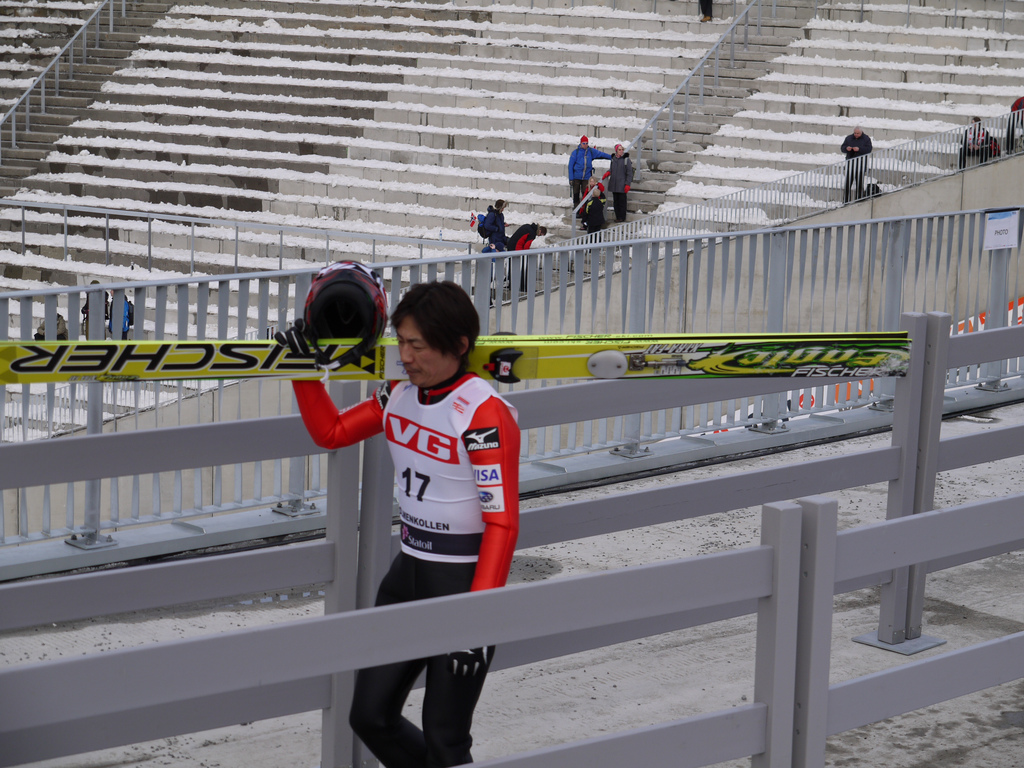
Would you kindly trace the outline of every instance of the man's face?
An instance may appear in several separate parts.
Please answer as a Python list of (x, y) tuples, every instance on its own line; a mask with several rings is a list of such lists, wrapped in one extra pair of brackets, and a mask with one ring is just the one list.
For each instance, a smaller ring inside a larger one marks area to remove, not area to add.
[[(400, 358), (410, 382), (417, 387), (430, 388), (452, 377), (459, 371), (461, 357), (450, 354), (446, 354), (432, 347), (425, 341), (417, 324), (411, 317), (406, 317), (397, 328), (397, 335)], [(468, 349), (468, 339), (462, 336), (462, 350)]]
[(580, 143), (580, 146), (585, 148), (588, 147), (588, 142), (586, 141), (584, 141)]
[(862, 130), (859, 128), (855, 128), (853, 132), (854, 137), (859, 139), (860, 138), (862, 134)]

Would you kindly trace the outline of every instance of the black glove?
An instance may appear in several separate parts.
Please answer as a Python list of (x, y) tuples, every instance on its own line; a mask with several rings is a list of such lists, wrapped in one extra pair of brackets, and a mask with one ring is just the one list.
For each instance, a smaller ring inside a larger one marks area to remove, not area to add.
[(474, 676), (486, 670), (493, 653), (494, 646), (463, 650), (447, 654), (446, 666), (449, 672), (456, 676)]
[(275, 333), (274, 338), (279, 345), (287, 347), (293, 355), (306, 357), (310, 357), (311, 355), (309, 344), (305, 335), (306, 325), (302, 318), (297, 318), (292, 326), (283, 332), (279, 331)]

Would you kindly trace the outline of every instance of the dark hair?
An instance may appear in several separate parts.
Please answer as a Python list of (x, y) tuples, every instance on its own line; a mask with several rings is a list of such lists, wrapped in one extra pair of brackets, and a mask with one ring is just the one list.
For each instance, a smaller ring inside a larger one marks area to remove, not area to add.
[[(405, 319), (410, 318), (416, 323), (426, 343), (431, 347), (443, 353), (461, 357), (461, 365), (464, 369), (468, 364), (468, 353), (473, 350), (480, 331), (480, 322), (473, 302), (464, 290), (452, 281), (436, 281), (416, 285), (408, 290), (391, 315), (392, 326), (396, 329)], [(464, 354), (460, 349), (462, 337), (468, 338), (469, 345)]]

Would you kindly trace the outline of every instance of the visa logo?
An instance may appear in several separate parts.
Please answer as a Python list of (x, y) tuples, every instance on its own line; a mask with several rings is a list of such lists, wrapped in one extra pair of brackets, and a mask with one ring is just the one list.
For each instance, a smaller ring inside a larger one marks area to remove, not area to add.
[(502, 483), (502, 477), (500, 465), (481, 465), (475, 467), (475, 478), (477, 486), (498, 485)]

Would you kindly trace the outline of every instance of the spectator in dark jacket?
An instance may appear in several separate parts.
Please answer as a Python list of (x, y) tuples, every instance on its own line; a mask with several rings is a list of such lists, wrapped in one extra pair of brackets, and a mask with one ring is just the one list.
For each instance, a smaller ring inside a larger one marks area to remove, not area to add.
[(1004, 150), (1008, 155), (1016, 152), (1018, 138), (1024, 131), (1024, 97), (1020, 97), (1014, 101), (1011, 107), (1011, 113), (1008, 122), (1007, 133)]
[(503, 213), (506, 207), (506, 201), (502, 200), (497, 200), (494, 206), (488, 206), (487, 212), (483, 225), (488, 236), (488, 242), (493, 251), (506, 251), (506, 244), (505, 223)]
[(992, 138), (982, 124), (980, 117), (973, 117), (970, 124), (965, 132), (959, 156), (958, 169), (965, 169), (968, 156), (977, 156), (979, 164), (987, 163), (992, 154)]
[(583, 223), (589, 235), (598, 232), (603, 228), (605, 219), (604, 212), (605, 200), (603, 184), (597, 182), (593, 180), (593, 185), (596, 189), (584, 205), (583, 212)]
[(844, 203), (850, 202), (852, 187), (854, 201), (858, 200), (864, 195), (864, 176), (867, 166), (866, 156), (872, 152), (872, 143), (870, 138), (859, 126), (842, 141), (841, 150), (847, 158), (844, 189)]
[(585, 186), (593, 174), (593, 159), (611, 159), (611, 155), (590, 147), (588, 138), (585, 134), (580, 140), (578, 147), (571, 153), (568, 164), (568, 173), (573, 201), (573, 209), (577, 207), (585, 192)]
[(603, 177), (607, 182), (607, 188), (612, 194), (616, 221), (620, 223), (626, 221), (627, 209), (627, 195), (630, 190), (634, 175), (633, 165), (622, 144), (616, 144), (610, 165), (610, 169)]

